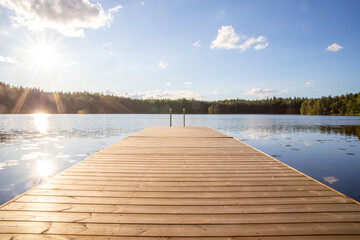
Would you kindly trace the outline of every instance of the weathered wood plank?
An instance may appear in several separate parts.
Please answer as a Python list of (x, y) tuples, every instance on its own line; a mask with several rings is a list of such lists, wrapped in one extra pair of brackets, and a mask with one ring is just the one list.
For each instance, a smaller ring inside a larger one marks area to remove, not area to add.
[[(243, 173), (239, 174), (235, 173), (224, 174), (218, 173), (210, 173), (206, 174), (202, 173), (201, 174), (189, 173), (179, 173), (175, 174), (163, 173), (160, 174), (156, 173), (121, 173), (121, 176), (142, 177), (146, 176), (149, 177), (186, 177), (184, 176), (196, 178), (197, 177), (219, 177), (223, 178), (230, 177), (234, 177), (238, 176), (243, 177), (252, 177), (250, 176), (261, 177), (275, 176), (277, 177), (281, 176), (285, 177), (292, 176), (299, 176), (300, 174), (299, 173), (289, 172), (278, 172), (278, 171), (274, 173), (264, 172), (266, 173)], [(119, 173), (107, 172), (83, 172), (72, 170), (71, 172), (70, 170), (65, 173), (61, 175), (68, 176), (119, 176)]]
[(302, 181), (292, 181), (270, 180), (265, 182), (253, 181), (225, 181), (228, 179), (223, 179), (220, 181), (196, 181), (196, 179), (193, 181), (188, 181), (184, 182), (180, 180), (178, 181), (123, 181), (113, 181), (91, 180), (60, 180), (52, 179), (49, 183), (55, 184), (66, 185), (87, 185), (102, 186), (105, 190), (109, 186), (131, 186), (135, 187), (152, 186), (176, 186), (191, 187), (230, 186), (300, 186), (317, 185), (317, 183), (309, 179)]
[(60, 223), (36, 222), (36, 223), (20, 221), (0, 221), (0, 233), (11, 233), (15, 234), (24, 233), (37, 234), (41, 233), (46, 234), (69, 234), (80, 235), (139, 236), (168, 236), (187, 237), (198, 236), (202, 237), (213, 236), (245, 236), (254, 236), (295, 235), (304, 235), (305, 231), (307, 235), (336, 234), (360, 234), (360, 223), (295, 223), (273, 224), (244, 224), (198, 225), (151, 224), (106, 224), (84, 223)]
[(111, 205), (101, 204), (96, 205), (88, 204), (49, 203), (18, 202), (16, 201), (5, 206), (0, 210), (17, 211), (40, 211), (71, 212), (121, 213), (142, 213), (155, 214), (159, 213), (168, 214), (215, 214), (238, 213), (292, 213), (301, 212), (305, 213), (318, 212), (360, 212), (360, 209), (356, 203), (345, 203), (341, 204), (337, 203), (323, 204), (290, 204), (284, 205), (280, 204), (268, 205), (216, 205), (212, 206), (207, 205), (203, 206), (173, 206), (159, 205), (161, 206), (153, 205), (129, 205), (125, 204), (123, 205), (115, 204)]
[[(204, 186), (200, 188), (198, 187), (189, 187), (175, 186), (177, 187), (162, 186), (158, 187), (154, 186), (144, 186), (136, 188), (129, 186), (117, 186), (116, 189), (117, 191), (148, 192), (193, 192), (197, 193), (204, 192), (237, 192), (241, 191), (250, 192), (264, 192), (287, 191), (329, 191), (326, 187), (319, 185), (312, 185), (308, 186), (307, 185), (303, 186), (216, 186), (212, 187)], [(48, 184), (43, 186), (49, 187), (53, 185)], [(41, 190), (38, 189), (31, 192)]]
[(250, 181), (248, 182), (258, 181), (263, 182), (275, 180), (284, 181), (304, 181), (309, 179), (304, 176), (298, 175), (300, 176), (282, 177), (277, 176), (271, 177), (273, 176), (263, 177), (230, 177), (195, 177), (197, 178), (189, 177), (185, 177), (185, 176), (181, 178), (177, 177), (163, 177), (159, 176), (153, 177), (148, 177), (145, 175), (142, 177), (121, 176), (119, 173), (119, 177), (112, 176), (106, 177), (108, 176), (78, 176), (60, 175), (53, 178), (58, 180), (62, 179), (83, 180), (95, 180), (118, 181), (181, 181), (185, 182), (190, 181), (216, 181), (214, 182), (221, 181)]
[(134, 198), (130, 197), (126, 198), (94, 197), (87, 197), (55, 196), (39, 196), (27, 194), (17, 199), (18, 202), (28, 202), (51, 203), (65, 203), (88, 204), (118, 204), (141, 205), (196, 205), (200, 206), (205, 205), (247, 205), (288, 204), (294, 204), (329, 203), (353, 203), (352, 200), (341, 196), (329, 197), (298, 197), (276, 198), (241, 198), (237, 199), (233, 198), (217, 199), (185, 199), (163, 198)]
[(152, 198), (191, 198), (195, 199), (210, 198), (214, 199), (217, 198), (252, 198), (257, 197), (255, 198), (298, 197), (330, 196), (338, 196), (338, 194), (332, 191), (288, 191), (252, 192), (238, 192), (234, 191), (228, 192), (229, 191), (221, 192), (187, 192), (183, 191), (183, 192), (149, 191), (117, 191), (117, 189), (111, 191), (109, 190), (101, 190), (91, 189), (91, 187), (79, 189), (51, 189), (42, 187), (31, 192), (31, 195), (44, 196), (70, 196), (75, 197), (79, 196), (94, 197), (115, 197)]
[[(128, 236), (124, 237), (114, 236), (97, 236), (89, 235), (85, 236), (77, 235), (63, 235), (49, 234), (45, 235), (41, 234), (0, 234), (0, 239), (7, 240), (76, 240), (74, 239), (81, 240), (134, 240), (138, 239), (143, 240), (185, 240), (184, 237), (148, 237), (138, 236), (134, 237)], [(360, 239), (360, 235), (325, 235), (309, 236), (300, 235), (296, 236), (276, 236), (266, 237), (266, 236), (248, 237), (187, 237), (185, 239), (188, 240), (334, 240), (338, 239), (345, 240), (356, 240)]]
[(141, 213), (137, 214), (125, 213), (80, 213), (58, 212), (42, 212), (28, 211), (24, 212), (16, 211), (1, 211), (0, 220), (12, 221), (41, 222), (54, 222), (77, 223), (110, 223), (133, 224), (173, 224), (178, 225), (227, 224), (260, 224), (267, 223), (271, 224), (278, 223), (324, 223), (328, 222), (332, 223), (351, 222), (360, 222), (360, 212), (344, 212), (322, 213), (256, 213), (248, 214), (244, 213), (238, 214), (231, 213), (227, 214), (170, 214), (145, 214)]

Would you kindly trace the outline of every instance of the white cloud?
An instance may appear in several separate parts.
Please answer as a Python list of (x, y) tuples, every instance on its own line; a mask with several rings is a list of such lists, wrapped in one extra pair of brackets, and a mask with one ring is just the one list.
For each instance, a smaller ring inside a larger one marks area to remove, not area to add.
[(77, 62), (69, 62), (64, 64), (66, 66), (73, 66), (77, 64)]
[(222, 26), (221, 29), (218, 30), (218, 34), (215, 40), (213, 40), (211, 44), (211, 48), (218, 48), (235, 49), (239, 47), (236, 44), (244, 38), (243, 36), (240, 36), (237, 34), (232, 26)]
[(123, 7), (120, 5), (116, 6), (105, 12), (100, 3), (93, 3), (88, 0), (52, 0), (51, 2), (48, 0), (34, 0), (30, 1), (18, 0), (0, 0), (0, 5), (13, 11), (13, 15), (10, 16), (13, 26), (24, 26), (33, 31), (40, 31), (46, 29), (53, 29), (69, 37), (84, 37), (84, 29), (87, 28), (97, 29), (105, 26), (109, 26), (113, 19), (113, 14)]
[(169, 64), (164, 62), (164, 61), (161, 60), (158, 64), (159, 67), (164, 69), (167, 68)]
[(195, 92), (189, 91), (157, 91), (153, 92), (147, 91), (148, 92), (134, 93), (130, 94), (127, 94), (123, 97), (129, 97), (135, 99), (172, 99), (172, 100), (185, 98), (186, 99), (192, 99), (201, 100), (205, 99), (203, 95)]
[(308, 82), (306, 82), (305, 85), (307, 87), (314, 87), (315, 85), (315, 83), (310, 81)]
[(200, 40), (199, 40), (195, 42), (194, 41), (193, 46), (198, 47), (200, 47)]
[(167, 83), (164, 85), (169, 86), (171, 85), (171, 82), (165, 82)]
[(114, 56), (116, 54), (114, 52), (110, 51), (107, 53), (111, 56)]
[(0, 35), (9, 37), (10, 36), (10, 32), (6, 30), (0, 30)]
[(332, 45), (328, 46), (326, 50), (329, 51), (336, 52), (344, 48), (342, 46), (337, 44), (338, 43), (333, 43)]
[(275, 90), (271, 89), (254, 88), (251, 89), (244, 93), (244, 95), (253, 96), (261, 97), (262, 98), (267, 97), (271, 95), (273, 95), (277, 92)]
[(210, 48), (215, 49), (219, 49), (223, 48), (228, 49), (238, 49), (242, 52), (243, 52), (255, 45), (254, 49), (258, 50), (266, 48), (268, 45), (266, 37), (262, 36), (256, 37), (248, 37), (242, 34), (241, 35), (237, 34), (232, 26), (222, 26), (219, 30), (218, 28), (218, 33), (216, 39), (212, 41)]
[(119, 94), (115, 92), (110, 90), (106, 90), (104, 94), (106, 95), (115, 96), (121, 96)]
[(5, 57), (0, 55), (0, 62), (11, 63), (18, 63), (18, 61), (13, 57)]
[(213, 94), (217, 95), (221, 94), (217, 91), (213, 91)]
[(222, 9), (219, 13), (219, 15), (215, 18), (218, 20), (222, 18), (223, 18), (224, 14), (224, 12)]
[(285, 90), (278, 91), (271, 89), (255, 88), (251, 88), (253, 89), (247, 90), (244, 94), (244, 95), (258, 97), (263, 98), (271, 96), (278, 96), (286, 93), (289, 91)]
[[(109, 13), (113, 13), (117, 12), (124, 7), (120, 6), (122, 5), (118, 5), (114, 7), (109, 9), (108, 11)], [(112, 17), (114, 17), (112, 15), (108, 15), (112, 21)]]
[[(151, 92), (150, 91), (135, 93), (130, 93), (120, 94), (116, 92), (110, 90), (106, 90), (104, 94), (107, 95), (119, 96), (128, 98), (137, 99), (171, 99), (173, 100), (185, 98), (185, 99), (189, 99), (204, 100), (204, 96), (201, 94), (195, 92), (182, 90), (177, 91), (173, 91), (169, 90), (161, 91), (160, 90)], [(166, 83), (167, 86), (171, 84), (169, 81), (168, 83)]]
[(108, 47), (112, 46), (112, 42), (108, 42), (104, 44), (104, 47)]
[(256, 50), (260, 50), (266, 48), (268, 45), (268, 43), (264, 43), (266, 44), (258, 44), (253, 48)]
[(184, 82), (185, 85), (192, 85), (194, 83), (190, 82)]
[(141, 5), (145, 5), (145, 2), (143, 1), (140, 2)]

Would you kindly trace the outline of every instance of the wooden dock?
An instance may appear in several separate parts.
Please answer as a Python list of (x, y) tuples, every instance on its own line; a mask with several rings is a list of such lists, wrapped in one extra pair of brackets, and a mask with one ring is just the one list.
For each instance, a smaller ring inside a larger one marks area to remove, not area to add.
[(162, 239), (210, 239), (214, 240), (251, 239), (281, 240), (286, 239), (360, 239), (360, 204), (269, 156), (233, 138), (206, 127), (151, 127), (124, 139), (92, 156), (41, 185), (2, 206), (0, 210), (0, 239), (53, 239), (112, 240), (135, 239), (147, 240)]

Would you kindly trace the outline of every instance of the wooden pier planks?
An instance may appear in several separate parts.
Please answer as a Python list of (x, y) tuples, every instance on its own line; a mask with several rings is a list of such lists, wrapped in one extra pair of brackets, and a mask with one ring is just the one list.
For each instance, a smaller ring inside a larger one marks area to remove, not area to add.
[(255, 149), (228, 136), (206, 127), (152, 127), (137, 133), (107, 148), (10, 202), (0, 208), (0, 239), (149, 239), (246, 239), (360, 239), (360, 205), (353, 200), (325, 186)]

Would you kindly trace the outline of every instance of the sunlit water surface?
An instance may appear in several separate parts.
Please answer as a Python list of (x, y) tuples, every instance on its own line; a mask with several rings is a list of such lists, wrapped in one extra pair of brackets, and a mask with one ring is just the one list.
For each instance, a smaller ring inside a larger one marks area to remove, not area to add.
[[(149, 126), (169, 126), (168, 115), (57, 115), (35, 114), (33, 115), (0, 115), (0, 204), (5, 202), (22, 193), (52, 176), (61, 172), (107, 146), (123, 138)], [(359, 201), (360, 197), (360, 117), (316, 116), (281, 115), (187, 115), (187, 126), (208, 126), (241, 140), (251, 145), (345, 194)], [(173, 126), (182, 126), (182, 115), (173, 115)]]

